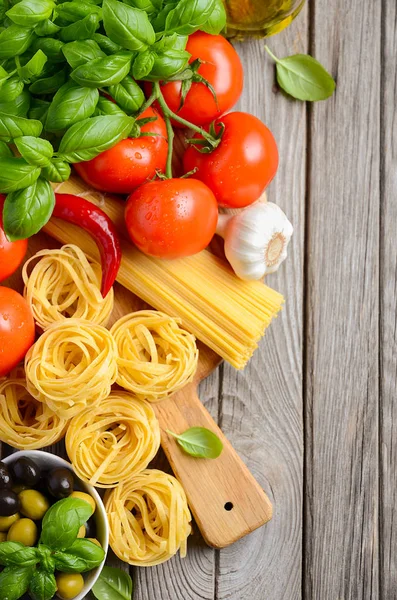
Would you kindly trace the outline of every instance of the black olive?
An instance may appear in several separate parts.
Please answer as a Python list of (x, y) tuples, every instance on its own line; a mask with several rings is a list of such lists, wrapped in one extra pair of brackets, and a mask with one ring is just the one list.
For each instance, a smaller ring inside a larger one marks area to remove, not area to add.
[(7, 465), (1, 461), (0, 462), (0, 488), (8, 488), (12, 487), (12, 480)]
[(96, 522), (94, 517), (91, 517), (87, 522), (85, 525), (86, 529), (86, 538), (96, 538)]
[(72, 494), (74, 486), (74, 482), (73, 473), (69, 469), (65, 468), (59, 468), (53, 470), (49, 472), (47, 480), (47, 486), (49, 493), (53, 496), (58, 499), (66, 498)]
[(0, 517), (8, 517), (18, 512), (20, 508), (20, 502), (18, 497), (12, 490), (6, 489), (2, 489), (0, 492)]
[(30, 459), (26, 457), (21, 457), (11, 464), (10, 469), (12, 477), (17, 481), (31, 487), (35, 486), (38, 482), (40, 478), (40, 468)]

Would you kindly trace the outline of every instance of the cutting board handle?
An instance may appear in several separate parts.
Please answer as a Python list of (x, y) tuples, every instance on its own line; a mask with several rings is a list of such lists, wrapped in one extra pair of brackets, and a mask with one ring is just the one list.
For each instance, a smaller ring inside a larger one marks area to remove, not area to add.
[[(166, 400), (154, 406), (159, 419), (162, 432), (162, 445), (176, 477), (182, 482), (188, 498), (189, 504), (198, 526), (206, 542), (212, 547), (222, 548), (231, 544), (270, 520), (272, 515), (272, 506), (267, 496), (198, 398), (196, 383), (192, 383)], [(184, 453), (173, 437), (166, 433), (166, 428), (178, 434), (193, 426), (201, 426), (210, 429), (222, 440), (224, 447), (220, 456), (215, 459), (204, 459), (194, 458)]]

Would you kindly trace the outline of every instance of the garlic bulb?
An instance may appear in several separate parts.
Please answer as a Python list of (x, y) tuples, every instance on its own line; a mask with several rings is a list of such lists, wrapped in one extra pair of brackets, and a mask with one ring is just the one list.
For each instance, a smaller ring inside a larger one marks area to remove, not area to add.
[(257, 202), (236, 215), (230, 216), (219, 213), (217, 232), (225, 241), (225, 254), (237, 276), (246, 280), (259, 280), (267, 274), (275, 272), (287, 256), (287, 247), (293, 232), (293, 227), (282, 210), (273, 203), (261, 203)]

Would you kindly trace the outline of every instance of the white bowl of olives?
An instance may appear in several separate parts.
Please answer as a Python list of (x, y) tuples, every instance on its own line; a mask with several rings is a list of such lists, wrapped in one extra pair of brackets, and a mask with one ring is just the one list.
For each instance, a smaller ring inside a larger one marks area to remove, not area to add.
[(48, 600), (59, 597), (63, 600), (83, 600), (94, 585), (102, 569), (108, 549), (108, 521), (103, 503), (95, 488), (79, 479), (73, 471), (72, 465), (62, 458), (44, 451), (18, 451), (0, 461), (0, 566), (0, 587), (9, 589), (10, 596), (23, 600), (34, 600), (39, 596)]

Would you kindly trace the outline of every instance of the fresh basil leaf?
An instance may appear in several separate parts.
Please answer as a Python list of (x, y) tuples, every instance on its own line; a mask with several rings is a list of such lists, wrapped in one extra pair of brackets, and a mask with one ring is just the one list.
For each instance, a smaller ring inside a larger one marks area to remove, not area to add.
[(40, 169), (30, 165), (22, 158), (12, 157), (13, 158), (2, 157), (0, 160), (0, 193), (7, 193), (17, 191), (25, 188), (33, 184), (37, 180), (40, 175)]
[(220, 33), (225, 29), (226, 25), (227, 17), (224, 5), (222, 0), (216, 0), (214, 8), (207, 22), (203, 24), (200, 28), (203, 31), (210, 34), (216, 35)]
[(135, 79), (140, 80), (147, 76), (151, 71), (153, 67), (156, 57), (154, 53), (151, 49), (150, 49), (138, 54), (132, 65), (132, 74)]
[(29, 594), (32, 600), (51, 600), (54, 596), (57, 590), (57, 585), (55, 577), (53, 573), (50, 573), (43, 569), (38, 569), (33, 575), (29, 587)]
[(9, 75), (7, 71), (1, 66), (0, 67), (0, 87), (9, 77)]
[[(27, 117), (30, 105), (31, 97), (27, 90), (23, 90), (21, 94), (14, 99), (13, 101), (7, 102), (0, 101), (0, 112), (10, 115), (23, 117)], [(2, 100), (2, 96), (0, 91), (0, 100)]]
[(134, 123), (134, 119), (123, 115), (108, 115), (90, 118), (75, 124), (67, 131), (60, 142), (59, 151), (59, 157), (68, 162), (72, 163), (86, 161), (95, 157), (104, 151), (112, 147), (121, 140), (127, 137)]
[(31, 547), (27, 547), (23, 544), (18, 542), (7, 541), (0, 543), (0, 565), (7, 566), (32, 566), (38, 564), (38, 559), (36, 549)]
[(325, 100), (333, 94), (336, 86), (334, 79), (318, 61), (309, 55), (299, 54), (279, 59), (265, 46), (267, 51), (276, 63), (277, 81), (281, 88), (290, 95), (295, 98), (304, 101), (316, 101)]
[(99, 98), (99, 90), (86, 87), (80, 87), (72, 82), (68, 82), (58, 90), (53, 99), (48, 110), (45, 128), (47, 131), (54, 132), (62, 131), (74, 124), (91, 116), (94, 112)]
[(64, 45), (63, 49), (63, 53), (69, 65), (74, 69), (89, 62), (98, 58), (103, 58), (105, 54), (94, 40), (85, 40), (81, 41), (75, 41)]
[(51, 0), (21, 0), (5, 13), (12, 21), (18, 25), (31, 27), (42, 21), (50, 18), (55, 5)]
[(14, 76), (3, 83), (0, 89), (1, 102), (11, 102), (15, 100), (22, 92), (24, 88), (24, 83), (20, 80), (18, 76)]
[(0, 33), (0, 59), (17, 56), (23, 54), (30, 46), (34, 39), (35, 35), (32, 29), (17, 25), (12, 25)]
[(26, 83), (30, 82), (32, 78), (38, 77), (42, 73), (44, 66), (47, 61), (47, 57), (42, 50), (39, 49), (34, 55), (24, 66), (19, 69), (19, 75), (22, 80)]
[[(42, 531), (40, 539), (40, 543), (54, 550), (64, 550), (70, 547), (76, 539), (80, 527), (89, 519), (92, 514), (92, 508), (89, 503), (79, 499), (73, 498), (67, 498), (57, 502), (48, 510), (43, 519), (42, 524)], [(44, 183), (51, 189), (52, 189), (46, 180)], [(72, 130), (76, 126), (72, 126), (68, 133)], [(50, 217), (52, 209), (48, 217)]]
[(51, 94), (57, 91), (65, 82), (67, 78), (67, 73), (65, 69), (62, 69), (54, 74), (52, 76), (36, 80), (35, 82), (30, 85), (29, 90), (31, 93), (39, 95)]
[(59, 32), (61, 28), (49, 19), (47, 19), (40, 22), (34, 27), (34, 31), (37, 36), (43, 37), (50, 36), (54, 35)]
[(18, 600), (21, 596), (27, 592), (33, 572), (33, 567), (6, 567), (0, 574), (0, 600)]
[(180, 0), (176, 7), (169, 13), (166, 19), (165, 31), (168, 35), (175, 32), (181, 35), (189, 35), (200, 29), (209, 19), (216, 5), (216, 0)]
[(38, 121), (15, 116), (8, 115), (4, 113), (0, 113), (0, 140), (8, 143), (9, 142), (18, 137), (25, 135), (40, 136), (42, 129), (42, 124)]
[(69, 164), (65, 162), (58, 158), (54, 158), (49, 164), (42, 168), (41, 176), (47, 180), (56, 183), (61, 183), (68, 180), (70, 176), (71, 172), (71, 168)]
[(8, 194), (4, 203), (3, 216), (3, 226), (8, 239), (11, 241), (15, 241), (28, 238), (35, 234), (47, 223), (51, 216), (55, 203), (55, 195), (49, 182), (40, 177), (35, 183), (23, 189)]
[(156, 17), (152, 21), (152, 25), (156, 32), (160, 32), (165, 29), (166, 21), (168, 14), (177, 7), (178, 2), (172, 2), (174, 3), (169, 3), (164, 6), (160, 11)]
[(35, 52), (40, 50), (53, 62), (59, 63), (60, 62), (64, 62), (65, 58), (63, 54), (62, 50), (65, 45), (62, 41), (49, 37), (40, 37), (35, 40), (32, 44), (31, 49)]
[(53, 154), (53, 148), (50, 142), (40, 138), (29, 136), (22, 136), (22, 137), (15, 139), (15, 144), (22, 157), (31, 165), (39, 167), (43, 167), (49, 164)]
[(50, 573), (54, 573), (55, 569), (55, 562), (52, 555), (52, 551), (48, 548), (40, 544), (36, 549), (37, 555), (39, 556), (41, 567), (46, 571)]
[(104, 0), (103, 5), (103, 22), (105, 30), (110, 39), (114, 42), (129, 50), (142, 52), (155, 42), (155, 33), (146, 13), (116, 0)]
[(139, 85), (131, 77), (127, 77), (118, 84), (109, 87), (108, 91), (110, 95), (121, 108), (128, 113), (136, 113), (146, 100), (143, 92)]
[(102, 96), (100, 96), (96, 109), (99, 115), (116, 115), (127, 116), (125, 112), (115, 103)]
[(81, 65), (71, 73), (71, 78), (82, 86), (93, 87), (97, 88), (110, 86), (121, 82), (129, 72), (131, 63), (131, 55), (128, 53), (122, 53), (103, 57), (94, 60), (86, 64)]
[(50, 102), (42, 100), (38, 98), (32, 98), (30, 108), (28, 115), (30, 119), (38, 120), (44, 123), (49, 106)]
[(73, 544), (66, 552), (55, 552), (54, 555), (55, 566), (57, 570), (67, 573), (80, 573), (92, 570), (100, 565), (103, 561), (105, 557), (105, 553), (103, 549), (90, 541), (85, 539), (78, 539)]
[(115, 54), (121, 51), (122, 49), (121, 45), (116, 44), (108, 37), (104, 35), (99, 33), (95, 33), (92, 38), (98, 45), (102, 51), (106, 54)]
[(5, 157), (12, 157), (14, 156), (11, 150), (8, 145), (4, 142), (0, 142), (0, 158)]
[(149, 0), (124, 0), (124, 2), (130, 6), (138, 9), (144, 11), (149, 14), (153, 14), (156, 10), (156, 8), (153, 3)]
[(131, 600), (133, 591), (133, 583), (129, 574), (121, 569), (105, 566), (102, 571), (92, 589), (93, 594), (97, 600)]
[(92, 38), (99, 25), (99, 17), (97, 13), (91, 14), (82, 19), (63, 28), (61, 30), (59, 35), (61, 40), (65, 42), (69, 42), (79, 40), (83, 40)]
[(145, 78), (151, 81), (157, 81), (167, 79), (175, 76), (179, 73), (186, 67), (191, 56), (189, 52), (182, 50), (178, 50), (168, 49), (163, 53), (155, 55), (155, 59), (151, 71)]
[(57, 6), (56, 11), (56, 16), (69, 23), (74, 23), (79, 20), (83, 19), (87, 16), (93, 14), (97, 14), (101, 19), (101, 8), (97, 6), (84, 1), (85, 0), (74, 0), (63, 3)]
[(152, 49), (158, 54), (163, 53), (167, 50), (171, 49), (174, 50), (185, 50), (188, 39), (188, 36), (183, 36), (175, 33), (168, 36), (164, 36), (158, 41), (153, 45)]
[(197, 458), (208, 458), (215, 459), (221, 454), (223, 447), (221, 440), (213, 432), (206, 428), (202, 427), (193, 427), (178, 435), (168, 430), (166, 431), (176, 439), (178, 443), (186, 453)]

